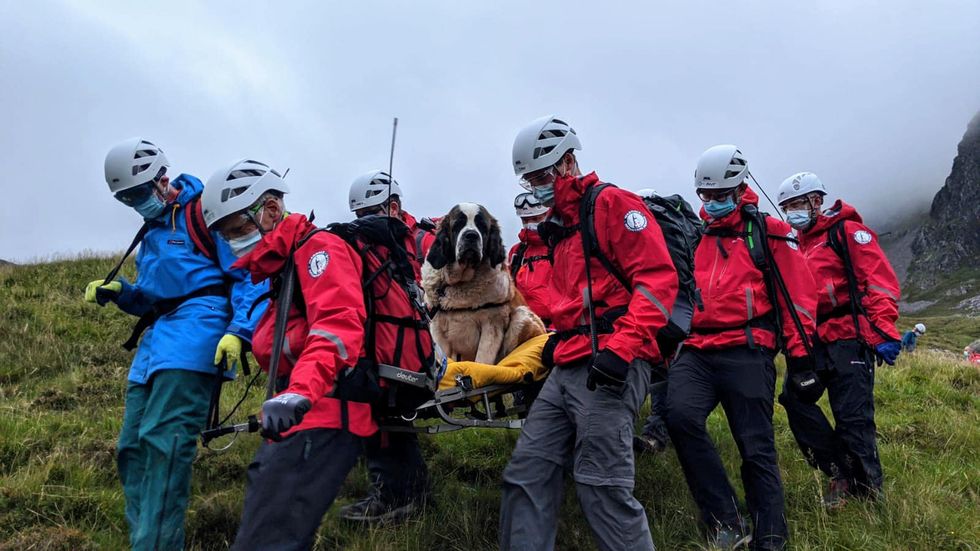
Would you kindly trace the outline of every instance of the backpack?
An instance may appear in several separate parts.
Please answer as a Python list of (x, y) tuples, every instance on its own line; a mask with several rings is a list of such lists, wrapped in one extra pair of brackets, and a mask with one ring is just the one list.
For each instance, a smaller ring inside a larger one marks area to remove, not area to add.
[[(296, 245), (297, 249), (318, 232), (327, 231), (341, 238), (358, 253), (365, 268), (380, 262), (380, 266), (372, 272), (362, 273), (362, 287), (366, 312), (364, 355), (355, 364), (338, 375), (336, 387), (331, 396), (343, 401), (370, 403), (377, 418), (412, 415), (416, 408), (433, 397), (443, 368), (429, 331), (430, 319), (422, 301), (421, 290), (415, 280), (414, 271), (403, 243), (409, 231), (404, 224), (387, 216), (375, 215), (364, 217), (348, 223), (336, 223), (310, 232)], [(377, 358), (376, 338), (380, 324), (390, 324), (398, 328), (393, 365), (380, 363)], [(412, 317), (398, 317), (379, 313), (379, 305), (388, 301), (405, 301), (413, 313)], [(419, 365), (400, 365), (405, 346), (412, 346), (421, 360)], [(305, 316), (305, 303), (300, 286), (296, 283), (292, 303)], [(405, 294), (391, 292), (394, 286), (400, 288)]]
[[(644, 204), (659, 226), (678, 277), (678, 291), (668, 322), (658, 333), (658, 344), (663, 351), (674, 351), (689, 333), (695, 304), (699, 300), (694, 277), (694, 252), (702, 236), (702, 222), (689, 205), (679, 194), (665, 197), (657, 196), (644, 199)], [(632, 288), (622, 274), (601, 251), (595, 229), (594, 211), (597, 198), (604, 189), (616, 186), (608, 183), (600, 183), (589, 188), (580, 208), (580, 224), (585, 237), (583, 241), (588, 244), (588, 254), (596, 258), (619, 282), (627, 291), (632, 292)], [(664, 353), (663, 357), (670, 357), (669, 353)]]

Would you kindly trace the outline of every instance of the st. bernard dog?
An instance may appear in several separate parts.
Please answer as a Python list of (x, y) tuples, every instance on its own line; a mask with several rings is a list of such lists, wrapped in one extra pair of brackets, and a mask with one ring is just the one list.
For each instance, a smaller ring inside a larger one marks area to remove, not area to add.
[(441, 221), (436, 238), (428, 253), (422, 268), (422, 282), (427, 306), (433, 314), (431, 330), (434, 339), (451, 360), (475, 361), (493, 365), (528, 339), (545, 333), (546, 329), (540, 318), (531, 311), (518, 291), (505, 264), (506, 255), (498, 223), (483, 206), (472, 203), (462, 203), (453, 207)]

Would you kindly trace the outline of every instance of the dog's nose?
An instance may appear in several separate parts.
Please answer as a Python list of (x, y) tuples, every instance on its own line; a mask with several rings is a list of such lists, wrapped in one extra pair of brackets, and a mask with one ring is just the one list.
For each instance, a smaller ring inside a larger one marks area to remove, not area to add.
[(471, 230), (466, 230), (462, 235), (462, 239), (467, 242), (472, 242), (479, 241), (480, 237), (479, 231)]

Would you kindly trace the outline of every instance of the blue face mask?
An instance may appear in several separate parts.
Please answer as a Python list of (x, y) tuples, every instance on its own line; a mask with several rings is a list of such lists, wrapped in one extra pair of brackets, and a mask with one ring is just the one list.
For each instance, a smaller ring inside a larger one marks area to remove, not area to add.
[(166, 203), (160, 198), (158, 194), (154, 192), (143, 202), (132, 207), (145, 219), (150, 220), (155, 219), (162, 214), (166, 207)]
[(810, 225), (811, 221), (811, 216), (809, 210), (792, 210), (786, 211), (786, 218), (788, 223), (794, 228), (801, 230), (807, 229)]
[(244, 236), (227, 240), (229, 245), (236, 257), (241, 257), (249, 253), (259, 242), (262, 238), (262, 234), (257, 229), (255, 231)]
[(531, 194), (543, 205), (549, 207), (554, 205), (555, 194), (554, 183), (546, 185), (532, 187)]
[(736, 207), (733, 197), (729, 195), (724, 201), (710, 201), (704, 202), (704, 206), (706, 213), (714, 219), (719, 219), (733, 212)]

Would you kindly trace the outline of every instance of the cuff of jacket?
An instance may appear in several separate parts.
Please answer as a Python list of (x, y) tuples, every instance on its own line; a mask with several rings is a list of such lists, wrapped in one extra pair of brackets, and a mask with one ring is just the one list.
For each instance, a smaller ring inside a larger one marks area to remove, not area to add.
[(253, 336), (253, 331), (241, 326), (236, 324), (233, 324), (228, 326), (226, 330), (226, 334), (231, 334), (236, 336), (250, 344)]

